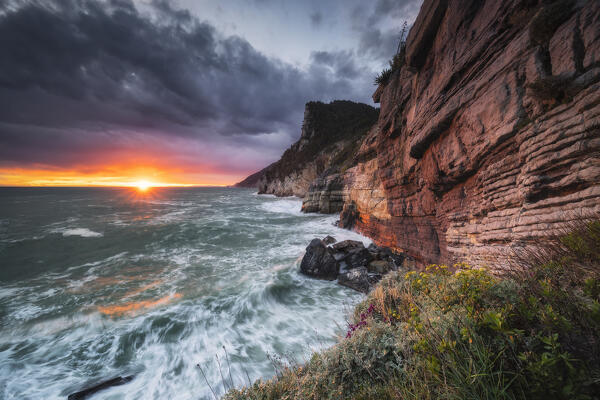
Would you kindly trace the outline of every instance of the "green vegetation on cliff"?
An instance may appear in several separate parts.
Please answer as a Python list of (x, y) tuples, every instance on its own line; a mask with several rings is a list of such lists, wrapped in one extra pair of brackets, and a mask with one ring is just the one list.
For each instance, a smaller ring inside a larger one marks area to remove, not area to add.
[(379, 109), (373, 107), (366, 104), (343, 100), (336, 100), (329, 103), (315, 101), (307, 102), (301, 138), (282, 154), (280, 159), (257, 173), (251, 175), (235, 185), (243, 187), (255, 187), (260, 180), (264, 177), (267, 182), (282, 180), (296, 171), (300, 171), (309, 163), (319, 161), (319, 155), (326, 153), (337, 153), (336, 158), (332, 162), (316, 166), (319, 173), (329, 167), (347, 168), (352, 165), (354, 156), (368, 130), (376, 123), (379, 115)]
[(596, 399), (600, 389), (600, 221), (579, 224), (566, 234), (549, 241), (546, 246), (522, 254), (505, 269), (502, 277), (462, 264), (451, 267), (432, 265), (423, 272), (392, 273), (356, 308), (348, 335), (332, 348), (313, 355), (305, 365), (289, 365), (274, 379), (254, 383), (251, 387), (228, 392), (225, 399), (462, 399)]
[[(318, 153), (326, 151), (340, 141), (346, 141), (351, 144), (363, 137), (378, 119), (379, 110), (368, 105), (349, 101), (336, 100), (328, 104), (320, 102), (307, 102), (303, 132), (303, 136), (300, 141), (284, 152), (280, 160), (268, 167), (265, 173), (268, 179), (283, 178), (295, 170), (300, 169), (309, 162), (313, 161)], [(306, 138), (306, 143), (301, 142)]]

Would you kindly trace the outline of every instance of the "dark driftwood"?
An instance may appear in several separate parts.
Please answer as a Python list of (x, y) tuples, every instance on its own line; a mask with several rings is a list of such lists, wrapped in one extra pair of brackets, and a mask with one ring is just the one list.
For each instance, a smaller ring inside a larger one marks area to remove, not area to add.
[(127, 383), (131, 381), (135, 376), (127, 376), (125, 377), (117, 377), (103, 382), (94, 386), (72, 394), (68, 395), (68, 400), (82, 400), (91, 395), (97, 392), (110, 387), (122, 385)]

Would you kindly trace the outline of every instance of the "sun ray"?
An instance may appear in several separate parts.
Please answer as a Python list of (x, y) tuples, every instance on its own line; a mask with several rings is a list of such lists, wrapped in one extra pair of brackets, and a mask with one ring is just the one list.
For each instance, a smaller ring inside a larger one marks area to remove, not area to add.
[(134, 185), (139, 191), (144, 192), (151, 188), (153, 185), (152, 183), (146, 180), (139, 180), (134, 183)]

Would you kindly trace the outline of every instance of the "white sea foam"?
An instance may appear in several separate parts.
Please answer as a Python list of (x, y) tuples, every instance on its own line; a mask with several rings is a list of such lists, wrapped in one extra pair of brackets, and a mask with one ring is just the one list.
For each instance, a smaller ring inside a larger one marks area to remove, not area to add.
[(284, 198), (279, 198), (274, 201), (270, 200), (265, 202), (260, 205), (262, 209), (268, 212), (282, 214), (287, 214), (297, 216), (304, 216), (309, 215), (301, 212), (302, 201), (300, 199), (293, 197), (288, 197)]
[(72, 228), (70, 229), (58, 229), (53, 231), (56, 233), (61, 233), (65, 237), (74, 236), (78, 236), (87, 238), (98, 237), (102, 237), (103, 235), (102, 233), (96, 232), (86, 228)]
[[(124, 240), (101, 252), (80, 253), (72, 249), (78, 261), (37, 277), (0, 288), (0, 297), (11, 313), (24, 306), (19, 315), (24, 318), (0, 326), (0, 341), (7, 350), (0, 352), (0, 398), (30, 398), (61, 399), (91, 383), (119, 375), (135, 375), (133, 382), (97, 393), (97, 399), (211, 399), (212, 394), (195, 364), (200, 365), (219, 396), (225, 391), (215, 356), (219, 355), (224, 370), (230, 366), (235, 386), (241, 386), (248, 370), (251, 380), (270, 377), (275, 373), (266, 354), (291, 354), (301, 363), (315, 349), (333, 344), (342, 330), (345, 309), (365, 296), (331, 282), (310, 279), (298, 273), (298, 265), (307, 244), (312, 238), (333, 235), (339, 240), (354, 239), (369, 243), (368, 239), (356, 233), (332, 226), (338, 216), (300, 213), (301, 201), (295, 198), (254, 197), (249, 191), (225, 197), (220, 190), (214, 196), (202, 195), (201, 202), (211, 204), (207, 216), (196, 214), (198, 192), (152, 208), (150, 221), (158, 216), (165, 223), (113, 227), (114, 237), (122, 232)], [(100, 221), (83, 216), (78, 222), (61, 222), (45, 229), (55, 229), (55, 233), (94, 237), (99, 233), (80, 226), (97, 227)], [(116, 315), (104, 314), (99, 307), (116, 308)], [(128, 222), (126, 207), (117, 214)], [(118, 316), (118, 309), (134, 311)], [(223, 346), (227, 349), (229, 361), (225, 361)]]

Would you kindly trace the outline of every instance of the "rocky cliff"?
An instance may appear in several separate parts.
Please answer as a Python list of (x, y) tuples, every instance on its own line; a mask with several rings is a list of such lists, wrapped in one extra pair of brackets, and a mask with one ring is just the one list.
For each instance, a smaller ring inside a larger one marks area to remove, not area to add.
[(260, 194), (273, 194), (279, 196), (293, 196), (304, 197), (311, 183), (328, 168), (345, 168), (352, 159), (366, 132), (378, 119), (378, 109), (365, 104), (337, 100), (327, 104), (320, 102), (310, 102), (306, 104), (300, 139), (284, 152), (281, 159), (262, 170), (250, 176), (235, 186), (248, 187), (257, 187)]
[(303, 208), (309, 211), (333, 212), (343, 206), (341, 225), (361, 231), (380, 244), (406, 252), (422, 263), (449, 262), (459, 259), (478, 265), (488, 264), (512, 246), (518, 246), (554, 232), (565, 222), (578, 217), (600, 213), (600, 1), (466, 0), (426, 0), (408, 36), (405, 50), (398, 56), (389, 79), (376, 90), (374, 100), (381, 103), (379, 119), (365, 136), (350, 168), (320, 174), (306, 195)]

